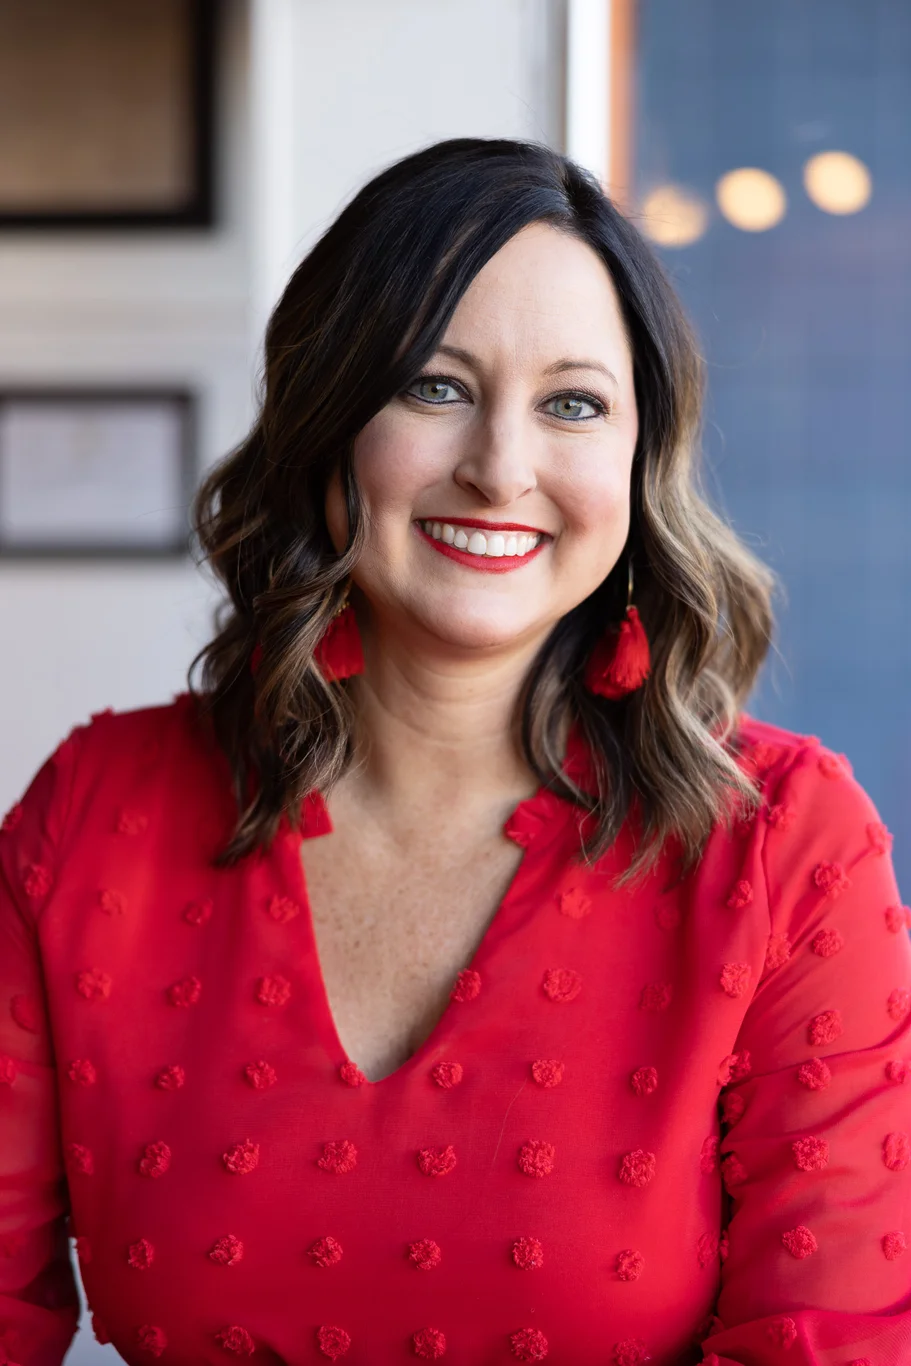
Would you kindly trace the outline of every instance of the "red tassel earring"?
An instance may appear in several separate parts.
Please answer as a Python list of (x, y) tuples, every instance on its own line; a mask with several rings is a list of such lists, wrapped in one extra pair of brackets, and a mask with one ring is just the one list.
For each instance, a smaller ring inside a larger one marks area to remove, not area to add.
[(612, 699), (620, 698), (639, 688), (648, 676), (651, 662), (648, 640), (636, 607), (632, 606), (633, 578), (632, 561), (630, 557), (628, 602), (624, 620), (596, 644), (588, 661), (584, 679), (585, 685), (591, 692)]
[(343, 600), (317, 644), (314, 654), (314, 659), (325, 679), (330, 682), (363, 673), (364, 663), (361, 639), (354, 611), (348, 600), (350, 579)]
[[(365, 669), (360, 636), (354, 612), (348, 600), (350, 580), (343, 600), (321, 637), (314, 652), (314, 660), (326, 680), (331, 682), (362, 673)], [(257, 642), (252, 654), (250, 664), (251, 673), (255, 676), (260, 664), (263, 652), (261, 643)]]

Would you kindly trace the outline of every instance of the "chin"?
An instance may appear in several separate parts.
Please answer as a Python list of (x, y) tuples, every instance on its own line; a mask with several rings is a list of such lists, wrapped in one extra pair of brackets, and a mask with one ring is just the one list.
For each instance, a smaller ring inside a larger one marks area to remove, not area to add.
[(450, 646), (468, 651), (508, 650), (510, 646), (520, 647), (527, 646), (533, 639), (543, 639), (550, 630), (550, 624), (537, 620), (517, 621), (514, 613), (506, 620), (499, 614), (472, 615), (468, 613), (454, 616), (450, 611), (445, 614), (421, 614), (422, 624), (440, 640)]

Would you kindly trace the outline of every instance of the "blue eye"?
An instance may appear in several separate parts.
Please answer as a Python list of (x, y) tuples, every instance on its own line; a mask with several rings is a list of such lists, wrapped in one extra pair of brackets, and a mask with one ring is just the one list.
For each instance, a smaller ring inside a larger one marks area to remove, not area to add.
[[(453, 388), (453, 384), (439, 376), (422, 375), (416, 379), (411, 387), (418, 385), (431, 385), (438, 389)], [(433, 400), (422, 399), (421, 401), (428, 402), (433, 402)]]
[[(566, 401), (577, 404), (588, 404), (596, 409), (595, 416), (601, 416), (605, 411), (604, 406), (598, 400), (580, 393), (573, 391), (568, 393), (557, 395), (547, 402)], [(586, 418), (584, 416), (582, 420), (591, 420), (591, 417)]]
[[(593, 415), (563, 414), (573, 422), (588, 422), (605, 415), (608, 411), (608, 406), (595, 396), (577, 391), (564, 391), (547, 400), (548, 404), (558, 401), (568, 401), (576, 405), (587, 404), (595, 410)], [(417, 376), (410, 386), (403, 392), (403, 396), (413, 397), (429, 406), (451, 406), (451, 400), (438, 401), (431, 398), (424, 398), (410, 392), (416, 387), (426, 385), (441, 389), (461, 389), (457, 382), (444, 376), (430, 373), (425, 373)], [(556, 412), (553, 416), (562, 416)]]

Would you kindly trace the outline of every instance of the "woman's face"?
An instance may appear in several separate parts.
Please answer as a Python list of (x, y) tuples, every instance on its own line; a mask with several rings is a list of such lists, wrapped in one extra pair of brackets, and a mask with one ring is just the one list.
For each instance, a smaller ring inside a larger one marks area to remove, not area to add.
[[(631, 470), (638, 429), (632, 360), (613, 283), (600, 259), (587, 244), (539, 222), (522, 229), (485, 265), (461, 299), (438, 350), (406, 392), (392, 400), (357, 434), (353, 465), (368, 517), (368, 540), (352, 577), (385, 627), (417, 628), (455, 651), (496, 653), (540, 644), (559, 619), (593, 592), (618, 562), (629, 528)], [(327, 525), (337, 550), (346, 543), (347, 523), (337, 477), (330, 486), (326, 504)]]

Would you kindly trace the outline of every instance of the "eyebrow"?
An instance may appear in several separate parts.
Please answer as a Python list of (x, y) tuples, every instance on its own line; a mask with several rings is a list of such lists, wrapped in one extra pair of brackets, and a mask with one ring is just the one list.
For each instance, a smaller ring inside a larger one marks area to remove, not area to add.
[[(599, 371), (619, 387), (617, 379), (613, 372), (597, 360), (565, 357), (555, 362), (542, 371), (544, 375), (552, 375), (575, 369), (590, 369)], [(459, 360), (477, 369), (479, 365), (477, 358), (468, 351), (458, 347), (442, 344), (436, 348), (436, 354), (444, 354)]]

